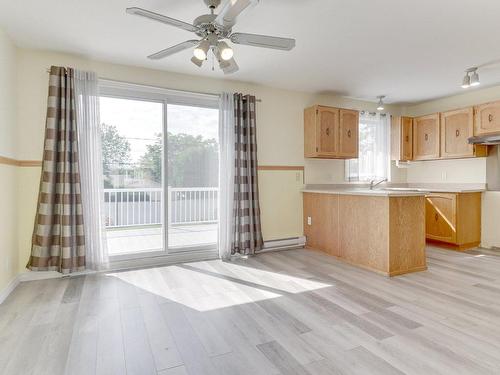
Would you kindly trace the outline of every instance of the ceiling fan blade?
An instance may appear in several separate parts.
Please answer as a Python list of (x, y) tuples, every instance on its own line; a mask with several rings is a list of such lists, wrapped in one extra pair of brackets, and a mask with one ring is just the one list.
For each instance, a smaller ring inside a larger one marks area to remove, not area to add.
[(137, 7), (126, 8), (126, 12), (129, 14), (140, 16), (169, 25), (183, 29), (189, 31), (194, 32), (198, 30), (194, 25), (166, 16)]
[(184, 50), (192, 47), (198, 44), (200, 42), (197, 40), (190, 40), (183, 42), (168, 48), (162, 50), (153, 54), (148, 56), (149, 59), (156, 60), (169, 56)]
[(250, 5), (254, 5), (258, 4), (259, 0), (227, 0), (220, 12), (215, 20), (215, 22), (227, 28), (231, 28), (236, 23), (236, 19), (240, 13), (241, 13)]
[(231, 41), (236, 44), (248, 45), (258, 47), (268, 48), (289, 51), (295, 47), (295, 39), (289, 38), (276, 37), (263, 35), (244, 33), (233, 33), (230, 37)]

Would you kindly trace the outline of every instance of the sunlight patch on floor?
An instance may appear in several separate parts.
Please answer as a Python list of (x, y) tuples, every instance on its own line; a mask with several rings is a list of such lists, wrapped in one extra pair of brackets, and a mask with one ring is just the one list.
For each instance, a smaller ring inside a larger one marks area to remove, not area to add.
[(191, 263), (151, 269), (111, 273), (107, 275), (138, 288), (138, 293), (151, 293), (159, 297), (159, 303), (175, 302), (199, 311), (207, 311), (275, 298), (290, 294), (302, 293), (328, 287), (333, 285), (283, 273), (264, 270), (246, 265), (241, 265), (229, 262), (213, 261)]

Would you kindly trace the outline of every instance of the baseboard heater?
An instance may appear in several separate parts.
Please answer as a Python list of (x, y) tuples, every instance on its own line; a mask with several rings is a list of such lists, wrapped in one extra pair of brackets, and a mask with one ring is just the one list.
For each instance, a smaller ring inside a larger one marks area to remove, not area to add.
[(266, 241), (265, 240), (263, 249), (258, 252), (260, 253), (270, 251), (276, 251), (304, 247), (306, 240), (304, 236), (296, 237), (282, 239)]

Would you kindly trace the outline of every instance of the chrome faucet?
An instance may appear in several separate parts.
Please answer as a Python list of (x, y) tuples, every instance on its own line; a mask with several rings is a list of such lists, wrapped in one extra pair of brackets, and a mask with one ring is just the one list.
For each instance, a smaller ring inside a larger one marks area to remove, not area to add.
[(380, 181), (376, 182), (376, 180), (371, 180), (370, 183), (370, 190), (373, 190), (373, 188), (384, 182), (386, 182), (389, 180), (386, 178), (382, 179)]

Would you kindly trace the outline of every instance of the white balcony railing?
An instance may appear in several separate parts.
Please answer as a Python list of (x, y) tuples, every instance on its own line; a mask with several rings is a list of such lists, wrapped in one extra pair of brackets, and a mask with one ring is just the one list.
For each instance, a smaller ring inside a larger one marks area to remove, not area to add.
[[(104, 189), (104, 204), (106, 220), (106, 227), (111, 228), (116, 227), (158, 225), (163, 223), (163, 188), (141, 188), (139, 189)], [(216, 223), (218, 219), (218, 188), (203, 187), (199, 188), (173, 188), (169, 187), (167, 191), (167, 212), (169, 225), (182, 224)]]

